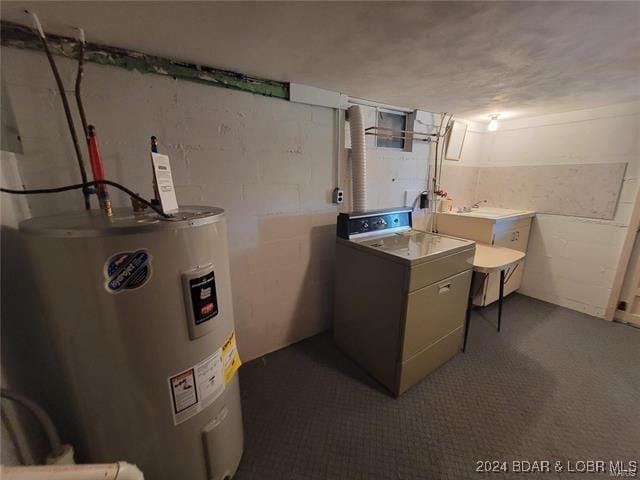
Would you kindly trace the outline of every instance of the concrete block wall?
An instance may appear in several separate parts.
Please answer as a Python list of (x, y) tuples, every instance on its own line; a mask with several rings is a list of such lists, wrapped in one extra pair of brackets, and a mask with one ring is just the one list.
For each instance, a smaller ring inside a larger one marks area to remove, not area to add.
[[(527, 295), (600, 317), (605, 313), (623, 241), (626, 234), (632, 208), (639, 183), (640, 165), (640, 104), (632, 103), (525, 119), (500, 122), (499, 131), (491, 133), (481, 133), (481, 127), (470, 122), (475, 133), (483, 137), (481, 145), (463, 152), (463, 164), (450, 167), (446, 164), (445, 169), (465, 168), (469, 171), (496, 166), (550, 165), (627, 162), (627, 166), (613, 221), (557, 215), (538, 214), (534, 220), (530, 236), (525, 273), (520, 291)], [(473, 195), (476, 201), (481, 200), (476, 189)]]
[[(299, 104), (276, 99), (88, 63), (83, 88), (88, 119), (97, 126), (107, 177), (122, 183), (149, 198), (152, 193), (149, 160), (149, 136), (157, 135), (161, 152), (170, 155), (179, 204), (205, 204), (223, 207), (227, 212), (236, 328), (240, 350), (245, 361), (254, 358), (329, 328), (331, 320), (336, 207), (331, 202), (331, 193), (336, 183), (336, 143), (335, 112), (330, 109)], [(60, 100), (43, 54), (2, 47), (3, 108), (11, 112), (10, 122), (20, 140), (19, 168), (25, 187), (46, 187), (78, 182), (79, 178)], [(404, 205), (404, 190), (420, 191), (425, 188), (428, 146), (411, 153), (370, 148), (370, 208)], [(74, 192), (28, 199), (33, 216), (83, 208), (80, 193)], [(72, 91), (75, 74), (75, 62), (57, 58), (68, 91)], [(341, 162), (342, 184), (349, 194), (349, 162), (346, 154)], [(114, 192), (115, 203), (128, 205), (128, 198)]]
[(627, 229), (626, 225), (611, 222), (553, 215), (537, 215), (533, 223), (525, 272), (521, 289), (524, 294), (602, 318), (605, 312), (611, 290), (619, 256)]
[[(413, 142), (412, 151), (408, 152), (398, 149), (376, 147), (376, 136), (368, 135), (366, 139), (368, 210), (391, 208), (402, 206), (413, 206), (420, 193), (428, 188), (427, 182), (429, 170), (433, 168), (433, 145), (422, 142)], [(440, 115), (422, 111), (417, 111), (415, 131), (424, 132), (436, 131), (430, 126), (440, 121)], [(348, 154), (342, 163), (341, 176), (341, 183), (346, 190), (346, 197), (350, 199), (351, 167)], [(425, 211), (416, 208), (413, 214), (414, 225), (418, 228), (428, 228), (430, 217)], [(377, 125), (375, 108), (362, 106), (364, 125), (365, 129)], [(346, 123), (343, 138), (345, 148), (350, 150), (350, 134), (348, 122)], [(349, 206), (345, 206), (344, 210), (349, 210)]]
[[(86, 107), (91, 121), (96, 123), (108, 176), (131, 186), (145, 196), (151, 195), (148, 149), (149, 135), (158, 135), (161, 150), (171, 156), (179, 203), (220, 205), (228, 211), (234, 303), (239, 344), (244, 359), (254, 358), (328, 328), (331, 320), (335, 207), (331, 202), (331, 192), (335, 186), (336, 143), (334, 111), (239, 92), (89, 64), (84, 85)], [(470, 125), (460, 162), (444, 161), (443, 184), (462, 205), (476, 201), (474, 182), (478, 169), (492, 165), (515, 165), (623, 161), (630, 163), (614, 221), (601, 221), (539, 214), (532, 229), (528, 262), (521, 292), (598, 316), (603, 314), (638, 181), (638, 107), (620, 106), (507, 122), (494, 134), (483, 133), (481, 125)], [(10, 112), (22, 152), (15, 155), (26, 187), (45, 187), (75, 182), (79, 179), (59, 99), (44, 57), (38, 53), (2, 48), (3, 109)], [(402, 205), (425, 189), (430, 147), (416, 142), (413, 152), (375, 148), (375, 138), (368, 139), (370, 209)], [(29, 206), (34, 216), (82, 207), (78, 192), (29, 199)], [(341, 183), (349, 198), (350, 168), (348, 156), (342, 150)], [(73, 85), (75, 66), (70, 60), (58, 60), (68, 89)], [(375, 109), (364, 109), (367, 126), (375, 124)], [(424, 226), (428, 217), (417, 215), (416, 226)], [(433, 115), (424, 113), (424, 123), (436, 123)], [(129, 203), (125, 197), (116, 193), (115, 200), (121, 204)], [(348, 146), (348, 128), (342, 137)]]

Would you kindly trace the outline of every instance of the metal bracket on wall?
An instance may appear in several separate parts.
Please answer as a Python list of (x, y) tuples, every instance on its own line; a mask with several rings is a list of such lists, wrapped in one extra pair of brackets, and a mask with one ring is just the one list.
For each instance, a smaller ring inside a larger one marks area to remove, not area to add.
[(365, 129), (365, 135), (370, 135), (378, 137), (393, 139), (400, 139), (408, 141), (417, 141), (430, 143), (440, 136), (440, 137), (444, 136), (436, 133), (431, 133), (419, 132), (404, 130), (395, 130), (383, 127), (369, 127)]
[[(289, 83), (251, 77), (243, 74), (151, 55), (131, 50), (91, 43), (87, 42), (85, 48), (85, 61), (118, 67), (128, 70), (161, 75), (183, 80), (237, 90), (289, 100)], [(12, 22), (2, 21), (0, 25), (0, 39), (3, 46), (29, 50), (42, 51), (42, 45), (37, 35), (30, 28)], [(73, 59), (77, 59), (79, 42), (75, 39), (46, 33), (51, 51), (53, 54)]]

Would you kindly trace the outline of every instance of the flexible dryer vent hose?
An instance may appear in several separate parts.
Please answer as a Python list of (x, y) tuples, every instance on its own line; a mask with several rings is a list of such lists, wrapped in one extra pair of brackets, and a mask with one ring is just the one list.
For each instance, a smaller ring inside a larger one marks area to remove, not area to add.
[(350, 127), (351, 145), (352, 181), (353, 195), (353, 211), (367, 211), (367, 191), (366, 152), (365, 135), (363, 118), (361, 106), (351, 106), (348, 110), (348, 118)]

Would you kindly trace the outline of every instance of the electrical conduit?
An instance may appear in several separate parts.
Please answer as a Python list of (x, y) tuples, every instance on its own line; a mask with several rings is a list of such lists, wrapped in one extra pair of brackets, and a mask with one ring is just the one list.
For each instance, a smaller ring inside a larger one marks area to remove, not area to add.
[(367, 211), (367, 190), (366, 167), (366, 149), (364, 125), (362, 111), (360, 106), (355, 105), (348, 108), (348, 118), (350, 126), (351, 146), (352, 182), (353, 193), (352, 198), (354, 211)]

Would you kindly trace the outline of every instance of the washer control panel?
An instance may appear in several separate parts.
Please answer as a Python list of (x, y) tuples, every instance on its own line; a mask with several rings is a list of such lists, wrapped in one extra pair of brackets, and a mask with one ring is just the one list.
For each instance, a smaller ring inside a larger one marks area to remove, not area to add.
[(355, 237), (393, 229), (393, 231), (407, 229), (412, 227), (411, 209), (404, 209), (395, 209), (367, 212), (341, 213), (338, 216), (337, 229), (337, 235), (342, 238), (350, 239)]

